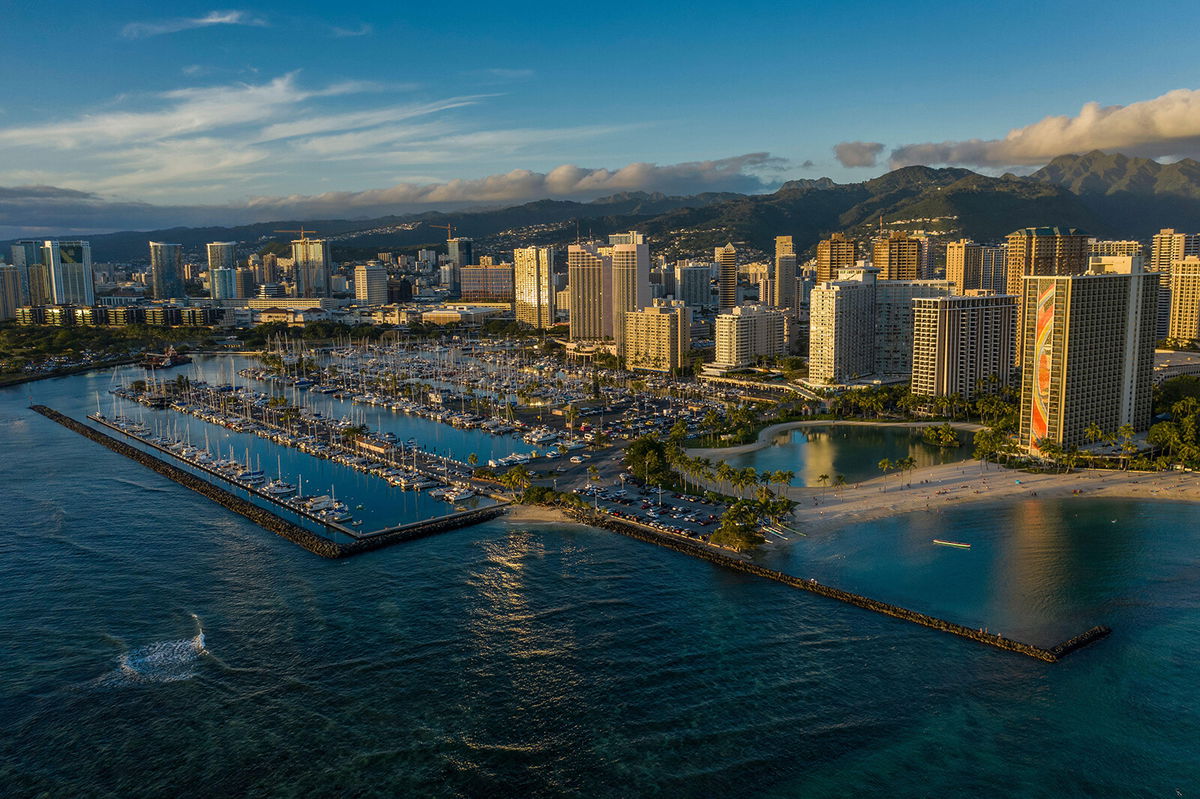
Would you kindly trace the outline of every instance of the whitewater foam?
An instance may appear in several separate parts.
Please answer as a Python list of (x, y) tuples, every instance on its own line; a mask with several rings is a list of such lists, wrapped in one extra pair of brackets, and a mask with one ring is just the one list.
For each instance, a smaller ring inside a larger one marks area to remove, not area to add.
[(196, 624), (196, 633), (192, 638), (158, 642), (131, 649), (118, 657), (116, 669), (98, 680), (101, 686), (114, 686), (136, 684), (168, 683), (192, 678), (195, 674), (199, 659), (207, 653), (204, 633), (200, 620), (195, 614), (191, 614)]

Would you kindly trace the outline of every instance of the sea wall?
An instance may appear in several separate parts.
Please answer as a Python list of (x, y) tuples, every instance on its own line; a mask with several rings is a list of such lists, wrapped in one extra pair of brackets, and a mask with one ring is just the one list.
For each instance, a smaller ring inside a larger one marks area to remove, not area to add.
[(498, 505), (407, 525), (349, 543), (339, 543), (325, 538), (211, 482), (164, 461), (157, 457), (42, 405), (33, 405), (32, 410), (117, 453), (123, 455), (245, 517), (267, 530), (288, 540), (321, 557), (337, 559), (448, 531), (493, 518), (504, 512), (505, 506)]
[(579, 509), (570, 509), (564, 512), (576, 520), (709, 561), (720, 566), (777, 582), (885, 615), (1054, 664), (1069, 653), (1103, 637), (1111, 632), (1110, 628), (1098, 626), (1049, 649), (1011, 639), (998, 634), (972, 628), (819, 583), (815, 580), (792, 576), (725, 553), (712, 546), (665, 534), (639, 524)]

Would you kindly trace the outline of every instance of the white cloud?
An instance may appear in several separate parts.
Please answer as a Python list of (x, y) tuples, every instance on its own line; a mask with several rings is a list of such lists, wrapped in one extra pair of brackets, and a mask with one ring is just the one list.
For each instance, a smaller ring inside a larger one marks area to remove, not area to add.
[(834, 146), (835, 157), (844, 167), (871, 167), (876, 166), (878, 157), (886, 147), (883, 143), (858, 141), (845, 141)]
[(1030, 125), (1010, 130), (1003, 139), (930, 142), (905, 145), (892, 150), (890, 161), (893, 167), (915, 164), (955, 164), (984, 167), (1039, 166), (1059, 155), (1085, 152), (1097, 149), (1150, 158), (1200, 156), (1200, 90), (1178, 89), (1156, 98), (1127, 105), (1102, 106), (1094, 102), (1086, 103), (1076, 116), (1052, 116)]
[[(204, 205), (161, 205), (112, 199), (95, 193), (45, 186), (0, 187), (0, 234), (15, 236), (42, 232), (101, 231), (120, 229), (149, 229), (182, 225), (230, 225), (309, 216), (354, 218), (483, 205), (514, 204), (545, 198), (587, 200), (624, 191), (655, 191), (683, 196), (708, 191), (758, 192), (771, 188), (774, 182), (759, 175), (776, 171), (783, 162), (765, 153), (754, 153), (721, 159), (665, 165), (637, 162), (617, 169), (589, 168), (565, 163), (546, 172), (518, 169), (474, 179), (407, 181), (382, 189), (256, 197), (245, 202)], [(242, 162), (243, 154), (221, 154), (215, 146), (212, 150), (197, 152), (188, 157), (235, 179), (252, 166), (263, 168), (262, 162)], [(169, 176), (175, 181), (195, 172), (198, 164), (183, 159)]]
[(178, 18), (156, 21), (144, 21), (128, 23), (122, 30), (122, 34), (125, 38), (136, 39), (219, 25), (234, 25), (263, 27), (267, 25), (266, 20), (253, 16), (246, 11), (230, 10), (228, 11), (212, 11), (203, 17), (195, 18)]

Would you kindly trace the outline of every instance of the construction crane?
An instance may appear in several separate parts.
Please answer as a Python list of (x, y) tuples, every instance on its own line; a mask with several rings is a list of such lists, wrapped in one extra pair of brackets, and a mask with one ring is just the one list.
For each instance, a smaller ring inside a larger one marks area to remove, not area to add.
[(307, 230), (303, 226), (298, 230), (275, 230), (274, 233), (299, 233), (302, 240), (306, 240), (309, 238), (308, 234), (314, 234), (318, 231), (312, 230)]
[(447, 242), (453, 238), (453, 226), (449, 224), (447, 225), (441, 225), (429, 224), (430, 227), (439, 229), (443, 229), (447, 231)]

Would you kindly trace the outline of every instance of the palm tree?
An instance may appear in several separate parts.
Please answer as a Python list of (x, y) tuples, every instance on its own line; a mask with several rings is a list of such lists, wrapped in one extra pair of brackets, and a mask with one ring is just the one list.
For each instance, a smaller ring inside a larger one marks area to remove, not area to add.
[(826, 473), (818, 474), (817, 481), (823, 488), (830, 480), (830, 475)]
[(1104, 432), (1100, 425), (1094, 421), (1085, 428), (1084, 434), (1089, 443), (1094, 443), (1100, 441), (1104, 436)]
[[(891, 460), (885, 457), (878, 462), (877, 466), (886, 478), (886, 473), (893, 468), (893, 464)], [(884, 482), (881, 487), (881, 491), (886, 491), (886, 482)]]
[(735, 469), (726, 462), (723, 461), (718, 464), (715, 470), (715, 473), (718, 480), (718, 485), (724, 485), (731, 482), (730, 481)]
[(845, 476), (841, 474), (836, 474), (833, 479), (833, 485), (836, 490), (840, 489), (846, 484), (846, 480)]
[(467, 460), (468, 464), (473, 467), (477, 465), (479, 461), (477, 454), (473, 452), (468, 455)]

